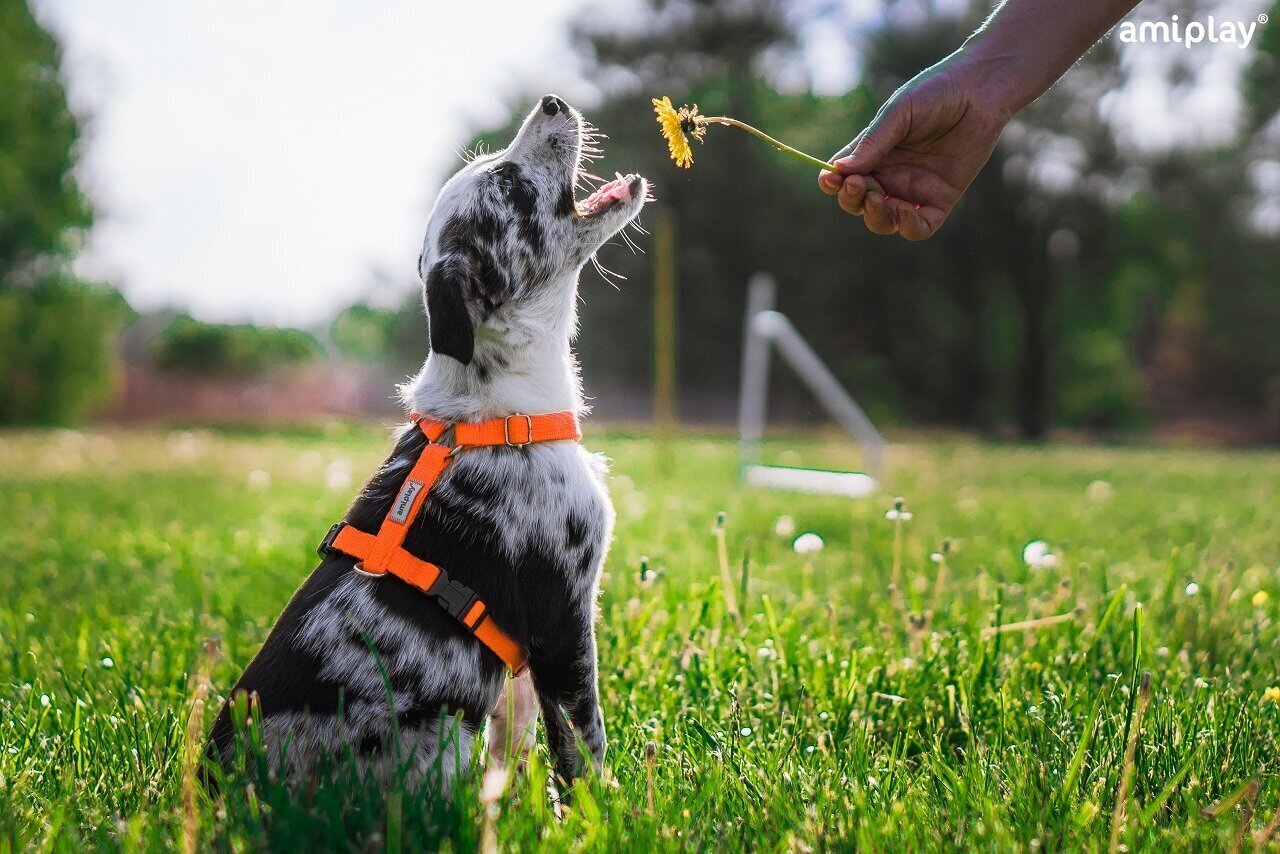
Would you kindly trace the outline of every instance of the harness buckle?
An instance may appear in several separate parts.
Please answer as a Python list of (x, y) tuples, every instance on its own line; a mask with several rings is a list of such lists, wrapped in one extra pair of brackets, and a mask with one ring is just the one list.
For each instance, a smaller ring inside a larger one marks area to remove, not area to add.
[(320, 557), (327, 557), (331, 555), (335, 552), (334, 543), (339, 534), (348, 525), (344, 520), (333, 524), (317, 548), (317, 552)]
[[(505, 418), (503, 423), (504, 429), (504, 437), (507, 445), (513, 447), (522, 447), (527, 446), (533, 443), (533, 422), (531, 416), (524, 414), (517, 413)], [(512, 419), (520, 418), (524, 419), (526, 428), (526, 439), (522, 442), (513, 442), (511, 438), (511, 426)]]
[(470, 588), (460, 583), (450, 579), (442, 568), (435, 581), (426, 592), (437, 599), (438, 604), (455, 619), (461, 620), (475, 600), (476, 596)]

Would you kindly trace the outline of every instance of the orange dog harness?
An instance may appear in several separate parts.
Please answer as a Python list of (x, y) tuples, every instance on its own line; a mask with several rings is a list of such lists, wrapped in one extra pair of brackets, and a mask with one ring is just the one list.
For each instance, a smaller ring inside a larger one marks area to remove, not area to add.
[[(376, 535), (367, 533), (342, 522), (334, 524), (317, 550), (322, 557), (338, 551), (356, 559), (354, 571), (375, 578), (389, 573), (435, 598), (439, 604), (506, 664), (513, 673), (520, 674), (527, 664), (527, 653), (520, 644), (490, 620), (487, 606), (471, 588), (451, 579), (443, 569), (406, 551), (402, 544), (409, 529), (419, 513), (432, 486), (456, 453), (472, 447), (499, 446), (524, 447), (537, 442), (580, 440), (581, 434), (575, 414), (567, 412), (531, 416), (522, 414), (480, 422), (449, 424), (424, 418), (415, 412), (410, 416), (428, 441), (403, 483)], [(454, 435), (454, 447), (438, 444), (441, 437), (452, 426)]]

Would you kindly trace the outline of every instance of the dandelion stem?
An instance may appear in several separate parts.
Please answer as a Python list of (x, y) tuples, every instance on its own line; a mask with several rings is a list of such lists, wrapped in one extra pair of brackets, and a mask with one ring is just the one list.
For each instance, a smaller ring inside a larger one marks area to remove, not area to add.
[(824, 161), (798, 150), (741, 121), (726, 116), (706, 117), (699, 116), (696, 121), (700, 124), (716, 123), (736, 127), (753, 135), (772, 146), (776, 149), (808, 164), (826, 171), (836, 171), (832, 162)]
[[(750, 125), (727, 116), (719, 116), (711, 117), (699, 116), (694, 120), (700, 125), (715, 123), (735, 127), (749, 133), (785, 154), (824, 171), (838, 172), (833, 163), (812, 156), (780, 141)], [(864, 176), (869, 191), (874, 191), (884, 194), (884, 190), (879, 183), (869, 176)]]
[(1032, 630), (1065, 622), (1075, 619), (1076, 613), (1072, 611), (1070, 612), (1033, 619), (994, 626), (985, 627), (982, 631), (983, 637), (989, 637), (1000, 634)]
[(940, 555), (939, 561), (929, 608), (934, 613), (938, 612), (943, 591), (947, 578), (947, 572), (948, 568), (946, 551), (944, 550)]
[(902, 556), (902, 549), (903, 525), (902, 520), (898, 518), (894, 522), (893, 560), (891, 574), (891, 585), (893, 592), (893, 600), (895, 608), (901, 612), (905, 613), (905, 604), (903, 600), (901, 560)]
[(193, 680), (193, 696), (184, 746), (182, 784), (183, 819), (181, 835), (181, 844), (183, 852), (195, 852), (201, 847), (198, 814), (203, 791), (198, 778), (202, 754), (201, 749), (206, 705), (213, 688), (209, 675), (220, 654), (220, 644), (215, 638), (204, 641)]
[(1135, 760), (1142, 720), (1150, 703), (1150, 672), (1144, 672), (1140, 681), (1136, 701), (1130, 722), (1130, 727), (1126, 743), (1124, 762), (1118, 787), (1110, 837), (1109, 851), (1114, 852), (1119, 851), (1119, 840), (1126, 823), (1127, 808), (1131, 793), (1135, 768)]
[(717, 554), (724, 596), (730, 616), (736, 621), (740, 618), (735, 598), (733, 581), (730, 572), (727, 548), (725, 527), (725, 514), (722, 510), (717, 516), (716, 523), (713, 531), (716, 542)]

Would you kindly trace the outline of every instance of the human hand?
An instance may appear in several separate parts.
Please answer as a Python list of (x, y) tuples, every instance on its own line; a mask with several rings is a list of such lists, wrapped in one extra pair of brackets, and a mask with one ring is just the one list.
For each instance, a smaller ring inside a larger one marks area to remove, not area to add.
[(898, 234), (909, 240), (925, 240), (936, 232), (989, 157), (1011, 114), (996, 97), (983, 93), (981, 74), (959, 54), (921, 73), (899, 89), (882, 107), (870, 125), (834, 157), (835, 172), (825, 171), (819, 174), (819, 187), (829, 195), (837, 196), (841, 208), (852, 215), (862, 216), (867, 229), (878, 234)]

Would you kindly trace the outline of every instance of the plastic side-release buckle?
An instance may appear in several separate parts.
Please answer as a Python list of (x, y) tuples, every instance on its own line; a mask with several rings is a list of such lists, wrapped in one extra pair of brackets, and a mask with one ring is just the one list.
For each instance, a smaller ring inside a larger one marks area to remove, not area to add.
[(342, 530), (346, 527), (347, 523), (344, 520), (333, 524), (317, 548), (317, 552), (320, 557), (327, 557), (335, 553), (334, 543)]

